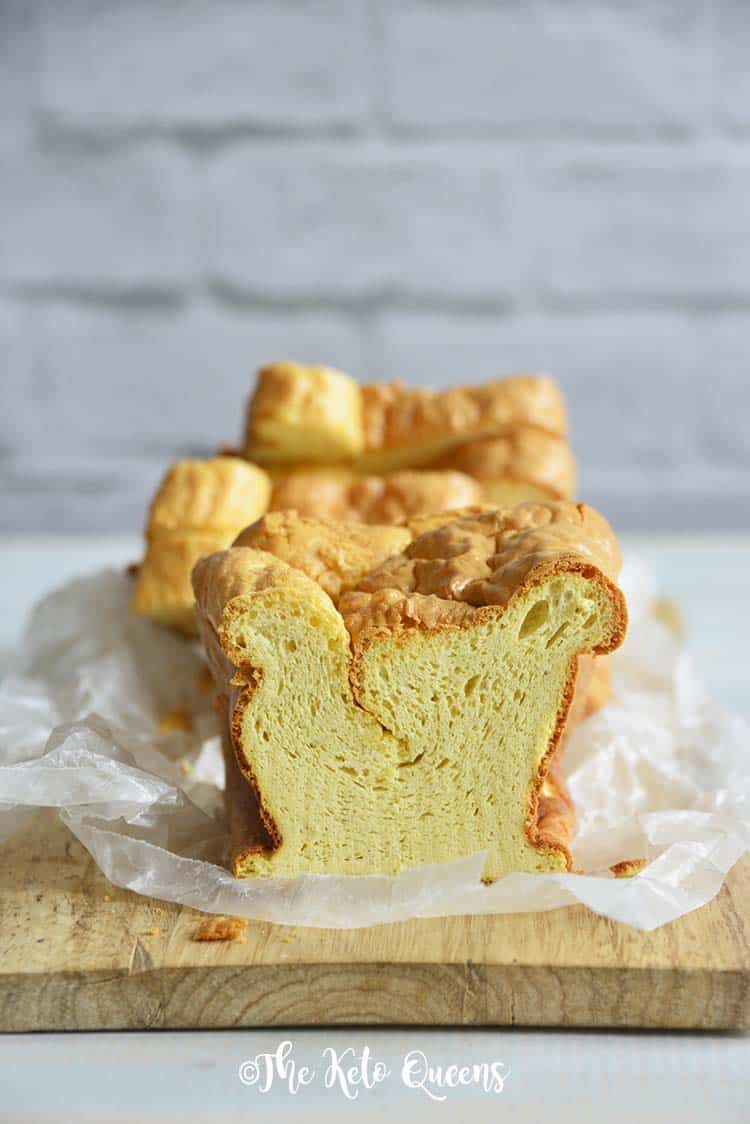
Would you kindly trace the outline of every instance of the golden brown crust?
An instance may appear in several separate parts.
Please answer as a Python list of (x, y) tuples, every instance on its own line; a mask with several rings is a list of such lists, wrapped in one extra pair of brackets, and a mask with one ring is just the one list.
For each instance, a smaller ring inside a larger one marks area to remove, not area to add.
[(454, 522), (461, 519), (497, 511), (497, 505), (482, 502), (464, 507), (449, 509), (444, 509), (423, 515), (412, 517), (402, 522), (410, 532), (412, 540), (428, 532), (444, 526), (450, 522)]
[(220, 915), (210, 917), (203, 921), (194, 933), (192, 939), (197, 942), (214, 941), (233, 941), (242, 939), (248, 924), (247, 919), (240, 917), (230, 917)]
[(442, 624), (461, 625), (472, 607), (507, 604), (511, 597), (526, 584), (530, 575), (560, 569), (596, 569), (609, 578), (619, 572), (620, 556), (616, 539), (605, 519), (585, 504), (552, 502), (545, 504), (523, 504), (506, 511), (492, 511), (460, 519), (419, 536), (400, 554), (387, 560), (361, 580), (354, 591), (345, 595), (338, 606), (352, 636), (402, 630), (404, 626), (438, 627)]
[(149, 539), (166, 533), (230, 529), (235, 531), (267, 509), (271, 490), (270, 479), (261, 468), (235, 457), (223, 456), (203, 460), (185, 459), (175, 462), (169, 469), (152, 501), (146, 533)]
[(616, 878), (630, 878), (635, 876), (643, 870), (648, 863), (647, 858), (637, 858), (635, 859), (623, 860), (611, 866), (610, 870)]
[(475, 386), (463, 386), (439, 392), (422, 388), (410, 388), (396, 382), (359, 386), (351, 377), (333, 369), (280, 361), (261, 370), (248, 408), (245, 449), (247, 458), (271, 465), (303, 463), (308, 459), (318, 464), (354, 463), (360, 472), (379, 472), (432, 465), (438, 457), (467, 442), (511, 433), (520, 426), (532, 427), (563, 438), (567, 427), (563, 398), (555, 382), (545, 376), (520, 375)]
[(571, 499), (575, 492), (575, 461), (566, 440), (535, 428), (523, 425), (504, 435), (470, 442), (443, 455), (435, 466), (455, 469), (471, 476), (486, 487), (486, 497), (491, 500), (492, 486), (508, 481), (526, 484), (545, 492), (550, 499)]
[[(566, 853), (576, 829), (576, 819), (574, 806), (560, 771), (550, 767), (549, 771), (539, 787), (536, 827), (536, 837), (542, 845), (550, 849)], [(572, 865), (568, 862), (568, 870)]]
[(473, 386), (462, 386), (439, 392), (423, 388), (411, 388), (397, 382), (386, 384), (369, 384), (362, 387), (364, 442), (363, 462), (367, 462), (368, 455), (422, 447), (428, 450), (431, 460), (462, 443), (509, 432), (522, 425), (533, 426), (559, 436), (566, 435), (567, 423), (564, 402), (557, 383), (545, 376), (526, 376), (522, 375)]
[(367, 526), (362, 524), (321, 520), (300, 516), (294, 511), (269, 512), (238, 536), (233, 545), (265, 551), (312, 578), (336, 601), (343, 591), (350, 588), (375, 566), (391, 555), (403, 549), (412, 538), (406, 528), (387, 526)]
[(272, 854), (279, 832), (270, 833), (261, 814), (257, 790), (252, 778), (248, 778), (240, 768), (240, 761), (244, 761), (244, 756), (235, 751), (230, 733), (226, 697), (221, 702), (222, 743), (225, 765), (225, 804), (230, 835), (233, 873), (238, 876), (244, 861), (252, 854)]
[(346, 470), (320, 469), (294, 472), (277, 480), (274, 485), (271, 502), (272, 509), (295, 509), (301, 514), (323, 519), (360, 522), (370, 524), (395, 524), (426, 513), (464, 507), (481, 502), (482, 487), (466, 473), (449, 470), (407, 470), (387, 476), (359, 476)]

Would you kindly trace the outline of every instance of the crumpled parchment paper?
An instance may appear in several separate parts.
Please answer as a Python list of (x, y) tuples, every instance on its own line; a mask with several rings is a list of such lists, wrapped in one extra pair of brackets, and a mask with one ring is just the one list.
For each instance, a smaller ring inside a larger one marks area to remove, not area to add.
[[(396, 877), (308, 875), (293, 879), (238, 881), (228, 872), (228, 843), (222, 803), (223, 765), (215, 718), (199, 648), (129, 613), (130, 581), (113, 570), (72, 582), (44, 599), (33, 612), (15, 673), (0, 684), (0, 838), (10, 836), (37, 807), (52, 805), (112, 882), (139, 893), (215, 912), (292, 925), (351, 928), (412, 918), (455, 914), (542, 911), (582, 902), (597, 913), (650, 931), (706, 903), (717, 893), (727, 872), (750, 845), (750, 738), (744, 722), (726, 714), (707, 697), (676, 637), (651, 613), (653, 592), (647, 570), (632, 559), (621, 576), (632, 618), (626, 644), (614, 657), (614, 700), (575, 731), (566, 752), (566, 770), (579, 821), (573, 861), (585, 874), (513, 874), (488, 887), (480, 883), (483, 854), (409, 870)], [(613, 879), (608, 868), (619, 860), (646, 857), (647, 867), (634, 879)], [(159, 718), (173, 711), (188, 712), (190, 729), (158, 734)]]

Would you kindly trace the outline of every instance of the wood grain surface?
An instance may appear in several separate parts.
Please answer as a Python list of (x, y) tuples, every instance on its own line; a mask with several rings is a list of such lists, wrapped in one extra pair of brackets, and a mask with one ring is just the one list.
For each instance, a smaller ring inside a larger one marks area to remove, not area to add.
[(706, 907), (652, 933), (641, 933), (576, 907), (540, 914), (452, 918), (411, 922), (351, 931), (292, 928), (249, 922), (242, 941), (197, 943), (193, 938), (205, 914), (144, 898), (110, 885), (81, 846), (51, 812), (41, 812), (0, 851), (0, 1029), (6, 1031), (124, 1028), (191, 1028), (357, 1024), (506, 1025), (677, 1028), (750, 1028), (750, 859), (738, 862), (719, 896)]

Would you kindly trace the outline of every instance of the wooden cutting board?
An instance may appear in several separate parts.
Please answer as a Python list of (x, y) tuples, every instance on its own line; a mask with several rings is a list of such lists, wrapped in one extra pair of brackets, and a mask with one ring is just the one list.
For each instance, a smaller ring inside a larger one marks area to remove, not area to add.
[(42, 812), (0, 851), (0, 1029), (4, 1031), (136, 1028), (193, 1028), (351, 1024), (450, 1024), (675, 1028), (750, 1028), (750, 859), (740, 861), (712, 904), (648, 935), (574, 907), (543, 914), (451, 918), (404, 923), (356, 931), (300, 929), (250, 922), (243, 941), (197, 943), (192, 939), (205, 914), (120, 891), (107, 882), (83, 848), (51, 812)]

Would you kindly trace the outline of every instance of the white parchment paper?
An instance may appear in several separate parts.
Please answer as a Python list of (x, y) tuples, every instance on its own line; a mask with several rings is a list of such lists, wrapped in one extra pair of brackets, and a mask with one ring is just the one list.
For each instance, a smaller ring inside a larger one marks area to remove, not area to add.
[[(0, 684), (0, 838), (9, 836), (36, 807), (53, 806), (113, 883), (142, 894), (215, 912), (294, 925), (353, 927), (447, 914), (540, 911), (576, 903), (640, 929), (651, 930), (711, 900), (728, 871), (750, 844), (750, 735), (744, 722), (725, 713), (707, 697), (677, 639), (651, 614), (652, 590), (648, 572), (632, 559), (621, 576), (630, 606), (631, 627), (624, 647), (614, 658), (614, 701), (576, 730), (567, 750), (566, 769), (580, 824), (573, 859), (586, 874), (513, 874), (487, 887), (480, 883), (483, 854), (406, 871), (397, 877), (309, 875), (293, 879), (238, 881), (228, 872), (228, 842), (222, 802), (223, 764), (210, 693), (198, 686), (203, 666), (199, 648), (129, 613), (130, 581), (114, 570), (74, 582), (45, 598), (34, 610), (15, 673)], [(177, 708), (189, 712), (193, 729), (158, 735), (159, 718)], [(620, 860), (642, 857), (650, 861), (637, 878), (615, 880), (607, 868)]]

